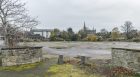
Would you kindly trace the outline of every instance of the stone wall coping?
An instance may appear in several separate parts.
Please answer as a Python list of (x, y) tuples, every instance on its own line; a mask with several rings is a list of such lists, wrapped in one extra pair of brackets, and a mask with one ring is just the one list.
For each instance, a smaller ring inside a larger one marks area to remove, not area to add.
[(140, 49), (127, 48), (113, 48), (111, 49), (123, 50), (129, 51), (140, 52)]
[(1, 48), (1, 50), (9, 50), (22, 49), (39, 49), (43, 47), (38, 47), (40, 46), (36, 47), (23, 47), (11, 48)]

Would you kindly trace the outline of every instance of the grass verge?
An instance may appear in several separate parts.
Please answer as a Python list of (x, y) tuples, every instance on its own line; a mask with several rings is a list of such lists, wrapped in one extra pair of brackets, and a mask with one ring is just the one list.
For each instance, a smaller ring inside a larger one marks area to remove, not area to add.
[(86, 73), (82, 70), (78, 68), (77, 68), (73, 65), (69, 64), (66, 64), (62, 65), (57, 65), (51, 66), (47, 72), (46, 77), (103, 77), (105, 76), (101, 76), (96, 74), (90, 74)]
[(42, 62), (38, 62), (36, 63), (26, 64), (13, 66), (2, 66), (0, 67), (0, 71), (21, 71), (31, 69), (36, 67), (41, 64), (42, 64)]

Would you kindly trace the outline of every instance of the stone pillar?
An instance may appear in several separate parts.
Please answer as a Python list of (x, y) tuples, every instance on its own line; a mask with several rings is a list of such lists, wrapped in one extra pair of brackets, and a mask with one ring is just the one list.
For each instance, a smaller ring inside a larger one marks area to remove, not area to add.
[(64, 63), (63, 59), (63, 55), (59, 55), (58, 62), (58, 64), (63, 64)]
[(85, 56), (81, 56), (81, 58), (80, 56), (81, 60), (80, 64), (83, 65), (85, 64)]

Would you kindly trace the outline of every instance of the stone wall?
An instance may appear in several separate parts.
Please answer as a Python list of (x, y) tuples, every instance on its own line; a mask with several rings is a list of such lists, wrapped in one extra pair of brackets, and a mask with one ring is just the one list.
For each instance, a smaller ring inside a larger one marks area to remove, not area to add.
[(112, 48), (112, 62), (114, 66), (121, 66), (126, 68), (131, 69), (137, 72), (140, 72), (140, 50), (133, 49), (119, 48)]
[(10, 66), (24, 64), (32, 63), (39, 62), (42, 60), (42, 47), (23, 47), (19, 48), (3, 48), (1, 49), (0, 58), (0, 65), (3, 66)]

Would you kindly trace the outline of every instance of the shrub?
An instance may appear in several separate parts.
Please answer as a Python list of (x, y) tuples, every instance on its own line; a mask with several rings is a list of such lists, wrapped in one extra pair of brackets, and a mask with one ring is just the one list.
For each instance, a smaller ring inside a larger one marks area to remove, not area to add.
[(122, 67), (114, 67), (116, 68), (112, 68), (110, 72), (111, 73), (110, 76), (113, 77), (124, 77), (127, 76), (125, 77), (132, 76), (134, 75), (134, 73), (132, 70)]
[(88, 41), (88, 38), (83, 38), (82, 41)]
[(97, 41), (103, 41), (103, 38), (100, 36), (98, 36), (97, 39)]
[(133, 77), (140, 77), (140, 74), (136, 73)]
[(54, 38), (50, 38), (50, 41), (64, 41), (64, 39), (63, 38), (55, 37)]
[(132, 41), (135, 42), (140, 42), (140, 39), (138, 38), (133, 38)]
[(87, 37), (88, 41), (97, 41), (97, 36), (95, 35), (88, 35)]

